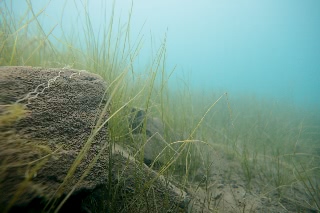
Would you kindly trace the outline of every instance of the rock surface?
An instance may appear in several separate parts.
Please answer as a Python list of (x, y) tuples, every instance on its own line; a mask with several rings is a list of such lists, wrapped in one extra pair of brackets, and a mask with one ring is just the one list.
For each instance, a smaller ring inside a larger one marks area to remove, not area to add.
[[(171, 141), (166, 141), (164, 137), (165, 133), (165, 126), (160, 118), (148, 116), (144, 109), (132, 108), (131, 111), (131, 116), (129, 120), (131, 125), (133, 141), (135, 142), (135, 149), (134, 153), (136, 153), (143, 150), (144, 163), (149, 166), (151, 166), (154, 168), (159, 167), (166, 163), (166, 159), (170, 159), (171, 158), (178, 153), (179, 147), (182, 144), (176, 144), (172, 145), (171, 143), (177, 141), (178, 137), (171, 138)], [(175, 136), (175, 132), (170, 129), (166, 131), (168, 131), (171, 137)], [(143, 149), (140, 148), (143, 147)]]
[[(4, 209), (11, 205), (11, 212), (22, 210), (26, 212), (39, 212), (46, 207), (46, 212), (51, 211), (50, 206), (56, 208), (62, 199), (70, 192), (70, 197), (62, 207), (61, 212), (107, 212), (111, 211), (138, 212), (182, 212), (186, 204), (186, 193), (169, 183), (161, 176), (146, 166), (138, 163), (117, 145), (110, 146), (110, 141), (107, 128), (108, 123), (98, 132), (92, 141), (89, 140), (100, 115), (106, 121), (109, 115), (108, 109), (103, 109), (108, 99), (105, 93), (106, 83), (98, 76), (84, 71), (65, 69), (49, 69), (26, 67), (0, 67), (0, 100), (1, 112), (5, 112), (5, 108), (13, 104), (19, 104), (25, 107), (28, 112), (26, 116), (9, 127), (0, 127), (2, 132), (8, 132), (11, 136), (0, 142), (2, 151), (0, 157), (1, 166), (0, 199), (0, 208)], [(72, 166), (88, 141), (91, 142), (82, 159), (78, 159), (79, 165)], [(79, 182), (83, 174), (88, 171), (83, 180)], [(74, 168), (73, 172), (69, 168)]]

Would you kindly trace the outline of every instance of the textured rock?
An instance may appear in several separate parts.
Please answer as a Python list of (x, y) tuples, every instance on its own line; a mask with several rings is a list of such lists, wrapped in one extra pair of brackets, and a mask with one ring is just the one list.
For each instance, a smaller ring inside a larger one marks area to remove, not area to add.
[[(49, 201), (57, 201), (55, 206), (72, 190), (71, 196), (60, 211), (64, 212), (80, 212), (78, 211), (93, 212), (118, 211), (123, 210), (127, 212), (159, 212), (176, 211), (183, 209), (185, 205), (185, 193), (166, 181), (163, 177), (147, 167), (137, 162), (131, 157), (118, 145), (109, 146), (110, 142), (108, 134), (107, 123), (93, 139), (84, 156), (70, 177), (65, 177), (84, 146), (89, 139), (98, 117), (102, 113), (103, 121), (107, 120), (109, 114), (108, 110), (103, 110), (108, 98), (105, 94), (106, 86), (101, 77), (84, 71), (65, 69), (49, 69), (26, 67), (0, 67), (0, 113), (5, 112), (5, 108), (15, 103), (22, 104), (29, 113), (8, 128), (1, 127), (1, 131), (13, 135), (0, 142), (0, 162), (1, 166), (0, 175), (0, 208), (3, 209), (13, 201), (11, 211), (20, 211), (22, 207), (24, 212), (40, 212)], [(81, 177), (96, 156), (100, 156), (83, 180), (79, 183)], [(109, 153), (113, 153), (111, 159)]]
[[(153, 165), (160, 166), (166, 163), (166, 159), (169, 159), (175, 155), (176, 155), (180, 144), (173, 145), (169, 143), (176, 141), (178, 137), (172, 138), (172, 141), (166, 141), (163, 136), (165, 136), (164, 125), (160, 118), (148, 116), (146, 112), (142, 109), (133, 108), (131, 111), (132, 115), (130, 119), (130, 125), (131, 123), (133, 141), (134, 141), (137, 149), (141, 149), (141, 146), (143, 146), (143, 155), (145, 164), (149, 166)], [(171, 136), (175, 135), (174, 131), (168, 130)], [(142, 132), (145, 131), (145, 133)], [(161, 155), (158, 154), (161, 153)]]

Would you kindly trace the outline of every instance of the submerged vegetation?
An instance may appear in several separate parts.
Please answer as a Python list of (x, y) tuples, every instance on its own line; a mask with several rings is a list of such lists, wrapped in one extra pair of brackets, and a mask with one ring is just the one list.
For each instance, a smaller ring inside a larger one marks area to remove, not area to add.
[[(320, 211), (320, 122), (319, 110), (309, 111), (294, 107), (285, 102), (281, 103), (250, 97), (235, 97), (231, 94), (199, 94), (184, 82), (178, 82), (179, 90), (174, 92), (170, 88), (168, 82), (174, 69), (167, 70), (165, 65), (166, 57), (166, 34), (153, 58), (144, 70), (136, 70), (134, 64), (144, 41), (141, 35), (137, 38), (131, 38), (131, 28), (132, 8), (129, 12), (125, 24), (113, 17), (115, 6), (111, 9), (112, 17), (104, 16), (98, 31), (94, 30), (87, 4), (73, 2), (82, 22), (78, 29), (78, 23), (74, 24), (73, 34), (66, 33), (59, 22), (50, 27), (44, 25), (43, 19), (47, 19), (45, 12), (50, 2), (36, 11), (31, 1), (26, 0), (27, 10), (19, 16), (12, 10), (10, 1), (1, 1), (0, 50), (0, 66), (31, 66), (69, 68), (89, 71), (101, 75), (108, 84), (109, 99), (104, 109), (110, 110), (110, 117), (107, 121), (112, 142), (135, 151), (131, 154), (138, 160), (143, 161), (143, 149), (148, 140), (145, 124), (142, 128), (142, 137), (139, 144), (132, 134), (134, 130), (128, 121), (133, 113), (132, 109), (143, 109), (147, 116), (142, 120), (146, 124), (148, 117), (158, 117), (164, 125), (161, 138), (167, 145), (156, 159), (161, 158), (161, 164), (156, 168), (155, 164), (151, 164), (157, 171), (183, 188), (193, 188), (195, 197), (200, 188), (204, 190), (203, 207), (219, 212), (224, 212), (222, 202), (219, 195), (214, 197), (210, 187), (222, 184), (234, 184), (235, 176), (245, 183), (243, 187), (253, 197), (270, 200), (280, 204), (282, 209), (288, 208), (282, 202), (288, 203), (299, 211)], [(20, 119), (26, 111), (21, 106), (13, 105), (9, 107), (0, 105), (0, 141), (7, 141), (14, 147), (21, 149), (32, 149), (39, 153), (40, 158), (53, 151), (33, 143), (22, 143), (19, 138), (14, 138), (14, 133), (6, 133), (2, 131), (16, 119)], [(249, 202), (237, 207), (234, 212), (250, 212), (254, 205)], [(3, 174), (13, 159), (8, 162), (0, 162), (1, 169), (0, 179)], [(104, 127), (106, 120), (99, 120), (95, 132)], [(218, 166), (216, 155), (223, 156), (224, 165)], [(220, 172), (224, 183), (210, 177)], [(109, 201), (109, 211), (121, 211)], [(36, 164), (36, 171), (44, 162), (45, 158)], [(110, 5), (102, 5), (106, 15)], [(116, 194), (117, 186), (111, 186), (112, 191)], [(18, 165), (24, 159), (14, 159)], [(114, 201), (116, 195), (111, 194), (109, 198)], [(175, 153), (170, 152), (171, 147), (175, 147)], [(54, 34), (58, 27), (60, 33)], [(65, 14), (61, 14), (61, 22)], [(141, 191), (141, 199), (145, 195)], [(115, 26), (122, 26), (119, 30)], [(191, 205), (189, 212), (193, 210)]]

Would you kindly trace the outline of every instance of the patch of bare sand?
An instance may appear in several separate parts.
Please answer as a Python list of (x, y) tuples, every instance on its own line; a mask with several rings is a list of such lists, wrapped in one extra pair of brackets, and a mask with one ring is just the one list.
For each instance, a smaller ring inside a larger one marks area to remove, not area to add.
[(212, 165), (208, 177), (206, 177), (204, 169), (200, 169), (195, 176), (196, 177), (190, 184), (187, 190), (193, 199), (190, 201), (188, 212), (221, 212), (225, 213), (244, 212), (276, 212), (280, 213), (301, 211), (302, 212), (317, 212), (297, 200), (293, 198), (298, 196), (302, 200), (306, 201), (309, 199), (306, 193), (303, 193), (301, 188), (297, 186), (293, 186), (280, 196), (276, 192), (275, 187), (271, 186), (269, 182), (259, 174), (254, 174), (249, 184), (244, 175), (239, 158), (233, 156), (225, 150), (218, 146), (217, 149), (212, 151)]

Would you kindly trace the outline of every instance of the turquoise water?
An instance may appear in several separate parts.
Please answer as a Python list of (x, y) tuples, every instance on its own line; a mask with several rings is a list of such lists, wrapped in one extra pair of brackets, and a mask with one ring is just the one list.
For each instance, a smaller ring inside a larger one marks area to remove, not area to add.
[[(174, 76), (189, 76), (189, 80), (192, 87), (204, 93), (209, 93), (213, 91), (226, 91), (230, 94), (254, 95), (258, 97), (266, 97), (280, 101), (285, 100), (300, 106), (318, 107), (320, 103), (320, 0), (303, 1), (299, 0), (263, 0), (225, 1), (209, 0), (193, 1), (189, 0), (179, 1), (168, 0), (156, 1), (140, 1), (133, 1), (133, 10), (131, 28), (132, 41), (142, 34), (144, 42), (142, 50), (136, 63), (137, 69), (142, 69), (148, 63), (167, 34), (167, 69), (171, 70), (176, 64), (177, 66)], [(48, 31), (57, 24), (53, 32), (59, 34), (63, 28), (65, 32), (72, 34), (75, 23), (81, 24), (84, 13), (78, 13), (73, 1), (55, 0), (50, 2), (46, 9), (42, 19)], [(102, 5), (106, 5), (107, 14), (111, 14), (112, 2), (103, 3), (99, 0), (89, 2), (89, 12), (93, 27), (97, 32), (102, 22), (109, 21), (109, 17), (102, 15)], [(115, 24), (119, 18), (123, 19), (122, 27), (126, 21), (131, 5), (131, 1), (117, 0), (115, 8)], [(22, 14), (26, 6), (22, 1), (14, 1), (13, 6), (18, 13)], [(31, 1), (36, 12), (48, 3), (37, 1)], [(86, 1), (76, 1), (79, 8)], [(176, 86), (175, 80), (171, 80), (172, 87)], [(81, 32), (77, 35), (81, 40)], [(59, 15), (63, 12), (63, 16)]]

